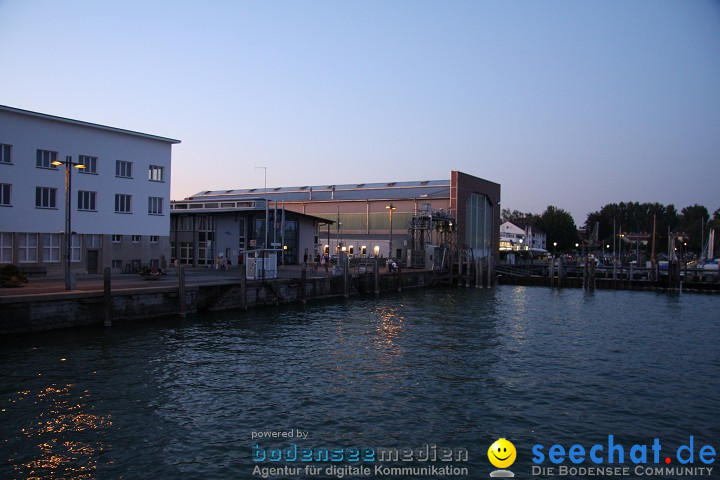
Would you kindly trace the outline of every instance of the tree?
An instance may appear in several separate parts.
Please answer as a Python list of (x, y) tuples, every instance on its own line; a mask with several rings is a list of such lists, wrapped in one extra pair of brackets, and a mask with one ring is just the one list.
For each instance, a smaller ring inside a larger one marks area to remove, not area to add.
[(567, 250), (574, 249), (578, 239), (577, 228), (571, 215), (566, 211), (551, 205), (547, 207), (537, 222), (537, 227), (544, 231), (547, 236), (548, 250), (554, 242), (557, 242), (557, 248), (561, 250)]
[(600, 211), (590, 213), (587, 217), (586, 224), (588, 231), (592, 231), (596, 224), (599, 226), (599, 239), (602, 244), (613, 244), (613, 234), (617, 235), (620, 231), (625, 232), (652, 234), (653, 228), (653, 218), (656, 218), (657, 251), (661, 252), (667, 250), (667, 230), (676, 231), (679, 219), (675, 207), (671, 204), (666, 206), (656, 203), (621, 202), (617, 204), (613, 203), (603, 206)]
[(540, 217), (539, 215), (528, 212), (529, 213), (524, 213), (517, 210), (503, 209), (501, 212), (502, 222), (511, 222), (515, 224), (536, 225)]
[(688, 235), (687, 242), (687, 251), (700, 253), (704, 241), (704, 237), (707, 232), (705, 225), (709, 219), (709, 215), (706, 207), (695, 204), (696, 205), (686, 207), (682, 209), (678, 225), (680, 230)]

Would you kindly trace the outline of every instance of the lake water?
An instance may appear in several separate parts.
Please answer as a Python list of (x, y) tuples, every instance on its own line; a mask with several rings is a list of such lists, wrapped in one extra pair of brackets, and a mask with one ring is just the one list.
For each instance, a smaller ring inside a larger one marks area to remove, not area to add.
[[(369, 478), (487, 478), (492, 469), (486, 451), (501, 436), (515, 443), (518, 458), (510, 468), (517, 477), (530, 477), (534, 445), (543, 444), (545, 455), (552, 444), (604, 445), (607, 456), (609, 434), (628, 451), (633, 444), (650, 445), (656, 437), (662, 442), (662, 460), (693, 436), (696, 466), (700, 447), (709, 444), (720, 450), (720, 296), (638, 292), (565, 290), (503, 286), (495, 289), (443, 288), (245, 312), (206, 314), (182, 320), (162, 320), (129, 326), (43, 333), (0, 340), (0, 478), (73, 479), (230, 479), (253, 478), (254, 467), (296, 465), (302, 462), (253, 462), (253, 444), (270, 454), (272, 448), (431, 448), (467, 451), (467, 458), (452, 462), (453, 467), (466, 469), (467, 477), (373, 473)], [(294, 438), (251, 438), (259, 432), (291, 432)], [(305, 463), (320, 468), (364, 464), (346, 460), (335, 463)], [(303, 473), (281, 474), (271, 478), (330, 478)], [(297, 430), (309, 435), (298, 440)]]

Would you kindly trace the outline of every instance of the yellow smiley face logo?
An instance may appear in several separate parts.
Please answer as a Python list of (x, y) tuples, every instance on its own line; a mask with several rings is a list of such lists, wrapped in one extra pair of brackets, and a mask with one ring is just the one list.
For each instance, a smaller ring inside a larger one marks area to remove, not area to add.
[(488, 457), (493, 466), (499, 468), (506, 468), (512, 465), (516, 458), (516, 450), (514, 445), (509, 441), (504, 438), (500, 438), (491, 445), (488, 451)]

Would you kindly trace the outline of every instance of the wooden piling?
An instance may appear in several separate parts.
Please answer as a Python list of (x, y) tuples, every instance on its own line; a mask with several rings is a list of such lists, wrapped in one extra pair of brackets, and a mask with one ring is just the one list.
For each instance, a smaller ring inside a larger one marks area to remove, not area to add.
[(564, 269), (563, 261), (561, 257), (556, 260), (557, 262), (557, 285), (558, 287), (562, 287), (563, 283)]
[(178, 272), (178, 314), (181, 318), (185, 318), (187, 314), (187, 308), (185, 294), (185, 271), (183, 265), (179, 265), (177, 270)]
[(487, 287), (490, 288), (495, 285), (495, 278), (494, 261), (494, 257), (491, 253), (487, 258)]
[(112, 305), (111, 282), (111, 267), (105, 267), (103, 271), (104, 299), (104, 327), (112, 327)]
[(554, 257), (548, 261), (548, 272), (550, 288), (554, 286), (554, 273), (555, 261)]
[(458, 252), (458, 286), (462, 286), (463, 274), (463, 256), (462, 251)]
[(303, 264), (301, 272), (300, 298), (302, 304), (306, 304), (307, 300), (306, 299), (307, 273), (307, 271), (306, 264)]
[(483, 288), (483, 280), (482, 259), (477, 257), (476, 262), (476, 277), (475, 281), (476, 285), (476, 288)]
[(241, 309), (246, 311), (248, 307), (247, 306), (247, 286), (246, 269), (245, 265), (241, 265), (240, 270), (241, 268), (240, 286), (242, 303), (241, 304)]
[(380, 260), (376, 258), (375, 260), (374, 271), (374, 292), (376, 295), (380, 293), (380, 276), (379, 272), (380, 266)]

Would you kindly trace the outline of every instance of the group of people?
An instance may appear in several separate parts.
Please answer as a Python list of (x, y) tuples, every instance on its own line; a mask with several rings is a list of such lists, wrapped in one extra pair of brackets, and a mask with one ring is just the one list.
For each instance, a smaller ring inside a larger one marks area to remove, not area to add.
[(229, 271), (230, 267), (231, 267), (232, 263), (229, 257), (225, 258), (222, 257), (224, 256), (217, 256), (215, 260), (215, 270), (219, 270), (224, 267), (225, 271)]

